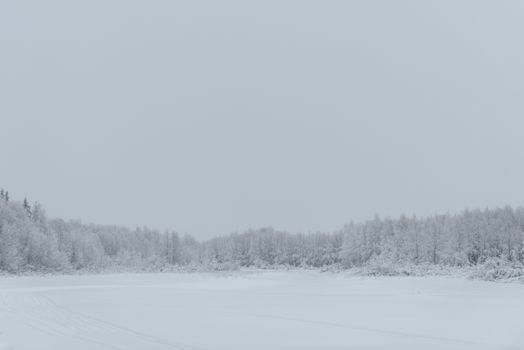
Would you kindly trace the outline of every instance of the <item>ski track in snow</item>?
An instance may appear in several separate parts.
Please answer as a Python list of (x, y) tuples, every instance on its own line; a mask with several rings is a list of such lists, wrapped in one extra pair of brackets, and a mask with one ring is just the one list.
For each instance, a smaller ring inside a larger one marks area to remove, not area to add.
[(13, 296), (15, 300), (3, 301), (3, 310), (11, 315), (12, 319), (38, 331), (57, 337), (68, 337), (95, 345), (117, 350), (126, 350), (126, 348), (119, 345), (117, 341), (123, 337), (132, 339), (134, 345), (145, 350), (153, 345), (160, 345), (167, 349), (194, 350), (205, 350), (205, 349), (153, 336), (109, 322), (88, 316), (78, 312), (69, 310), (57, 304), (44, 294), (22, 294)]

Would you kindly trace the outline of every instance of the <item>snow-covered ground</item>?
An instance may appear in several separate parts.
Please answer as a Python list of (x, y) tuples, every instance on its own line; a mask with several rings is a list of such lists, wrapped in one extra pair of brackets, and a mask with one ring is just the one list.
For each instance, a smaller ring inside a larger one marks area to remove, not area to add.
[(358, 277), (309, 271), (220, 274), (137, 274), (35, 277), (0, 277), (0, 349), (52, 350), (71, 349), (80, 350), (107, 349), (138, 350), (173, 349), (406, 349), (524, 349), (524, 284), (504, 284), (445, 277)]

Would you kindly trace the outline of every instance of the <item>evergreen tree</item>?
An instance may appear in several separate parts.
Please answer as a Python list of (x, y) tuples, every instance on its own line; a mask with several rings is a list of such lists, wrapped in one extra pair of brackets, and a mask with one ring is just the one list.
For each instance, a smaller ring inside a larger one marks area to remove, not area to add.
[(31, 207), (27, 199), (28, 198), (24, 198), (23, 202), (23, 206), (26, 211), (31, 218), (32, 213), (31, 211)]

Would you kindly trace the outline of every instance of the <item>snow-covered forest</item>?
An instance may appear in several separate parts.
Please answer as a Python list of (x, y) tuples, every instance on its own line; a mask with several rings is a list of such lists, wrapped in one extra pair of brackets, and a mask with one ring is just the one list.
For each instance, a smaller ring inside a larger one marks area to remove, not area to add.
[(330, 233), (317, 232), (292, 234), (270, 228), (252, 229), (199, 242), (189, 235), (180, 235), (173, 231), (163, 232), (146, 228), (129, 229), (124, 227), (95, 225), (47, 218), (44, 208), (39, 203), (11, 200), (3, 189), (0, 193), (0, 270), (10, 273), (18, 273), (30, 271), (63, 272), (79, 270), (100, 271), (118, 268), (133, 270), (146, 270), (157, 271), (186, 267), (220, 269), (233, 269), (241, 267), (272, 267), (283, 266), (312, 268), (329, 267), (345, 268), (366, 266), (377, 262), (387, 265), (395, 264), (426, 265), (458, 267), (482, 264), (493, 258), (513, 264), (524, 264), (524, 209), (509, 207), (479, 210), (467, 210), (458, 214), (448, 214), (422, 218), (402, 216), (396, 219), (376, 217), (366, 222), (348, 224), (338, 231)]

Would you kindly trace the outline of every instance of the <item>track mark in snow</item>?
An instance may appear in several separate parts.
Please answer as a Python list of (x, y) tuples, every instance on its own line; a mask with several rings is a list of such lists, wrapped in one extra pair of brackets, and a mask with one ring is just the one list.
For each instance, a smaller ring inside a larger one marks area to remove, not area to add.
[[(43, 294), (36, 295), (26, 294), (17, 295), (11, 294), (8, 298), (2, 297), (3, 310), (11, 315), (13, 319), (26, 326), (49, 335), (67, 337), (81, 341), (99, 345), (115, 350), (127, 350), (126, 346), (119, 343), (115, 343), (115, 339), (131, 341), (135, 344), (144, 344), (142, 348), (147, 349), (156, 348), (166, 348), (182, 350), (206, 350), (191, 345), (150, 335), (139, 331), (110, 322), (102, 320), (62, 307)], [(116, 333), (121, 335), (115, 337)]]
[(517, 348), (503, 347), (499, 345), (492, 345), (469, 340), (437, 336), (408, 332), (398, 331), (354, 325), (350, 325), (326, 321), (319, 321), (273, 315), (263, 314), (249, 314), (248, 316), (260, 318), (266, 318), (283, 320), (288, 321), (312, 324), (327, 326), (332, 327), (350, 329), (356, 331), (378, 333), (387, 335), (411, 338), (416, 338), (441, 342), (471, 346), (476, 349), (480, 346), (484, 347), (489, 346), (491, 348), (513, 350)]
[(95, 325), (103, 329), (111, 332), (118, 331), (126, 332), (146, 341), (168, 346), (177, 349), (206, 350), (202, 348), (183, 343), (165, 339), (137, 331), (131, 328), (119, 325), (115, 323), (95, 318), (76, 311), (74, 311), (59, 305), (47, 297), (43, 297), (56, 309), (82, 320), (86, 323)]

